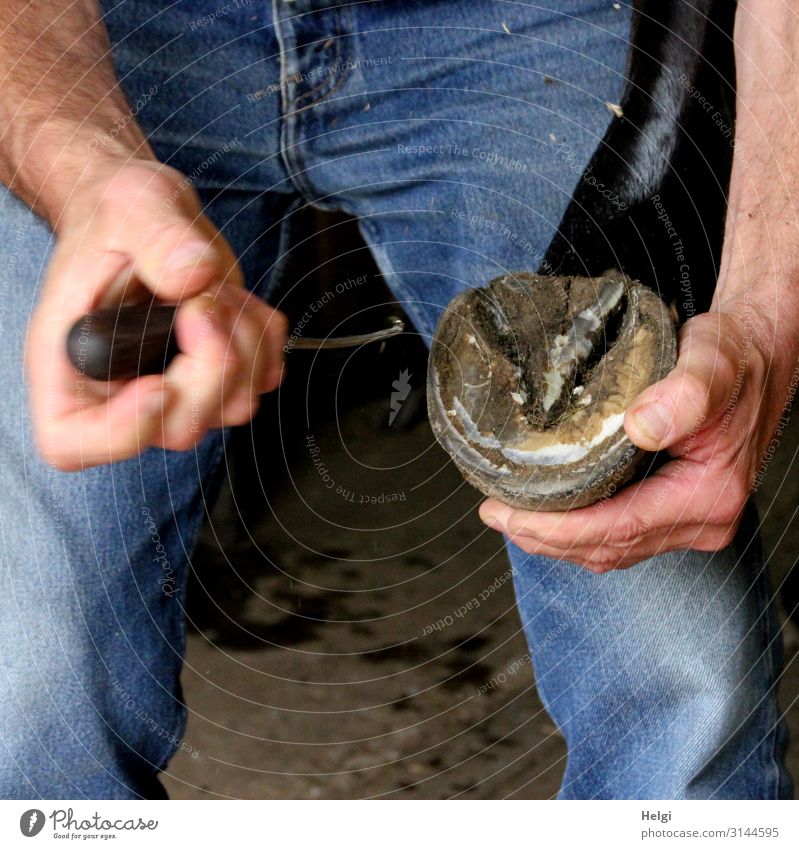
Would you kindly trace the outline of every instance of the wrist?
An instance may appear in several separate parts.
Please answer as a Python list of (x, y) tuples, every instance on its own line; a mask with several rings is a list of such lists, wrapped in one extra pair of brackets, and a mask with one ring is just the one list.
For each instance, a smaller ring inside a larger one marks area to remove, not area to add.
[(93, 182), (111, 170), (133, 160), (157, 161), (156, 156), (130, 111), (124, 112), (121, 107), (105, 110), (102, 119), (95, 115), (91, 121), (77, 121), (53, 116), (37, 125), (20, 128), (17, 138), (4, 141), (4, 153), (9, 153), (13, 171), (9, 179), (4, 179), (12, 190), (48, 222), (56, 233), (60, 229), (65, 210), (82, 187)]
[(710, 310), (732, 315), (752, 338), (753, 343), (762, 354), (769, 368), (779, 379), (782, 374), (792, 372), (799, 355), (799, 233), (775, 191), (766, 203), (755, 203), (757, 192), (743, 193), (739, 170), (739, 179), (733, 181), (720, 274)]
[(791, 304), (774, 303), (773, 289), (768, 298), (751, 287), (733, 295), (725, 297), (717, 292), (710, 311), (720, 313), (728, 318), (727, 332), (735, 336), (740, 348), (743, 360), (767, 382), (776, 387), (784, 383), (791, 376), (799, 361), (799, 311)]

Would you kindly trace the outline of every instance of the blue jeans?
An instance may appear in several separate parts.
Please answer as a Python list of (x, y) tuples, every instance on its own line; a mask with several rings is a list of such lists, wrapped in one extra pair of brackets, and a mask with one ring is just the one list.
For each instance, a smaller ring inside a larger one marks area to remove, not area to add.
[[(308, 0), (221, 3), (211, 15), (206, 4), (125, 0), (105, 3), (117, 68), (134, 110), (161, 159), (191, 176), (211, 218), (235, 247), (251, 288), (271, 299), (292, 253), (292, 212), (306, 204), (353, 213), (386, 281), (427, 340), (451, 296), (509, 270), (536, 269), (583, 169), (612, 117), (605, 104), (619, 100), (631, 13), (604, 0), (544, 0), (534, 5), (476, 0), (392, 0), (348, 5)], [(0, 204), (0, 329), (4, 343), (4, 403), (0, 406), (2, 570), (0, 605), (0, 797), (131, 798), (161, 795), (158, 774), (179, 745), (186, 717), (179, 682), (184, 643), (184, 595), (188, 562), (202, 516), (202, 501), (223, 451), (223, 434), (216, 432), (190, 453), (148, 452), (134, 460), (73, 475), (46, 469), (31, 446), (22, 368), (26, 327), (54, 240), (44, 223), (6, 191)], [(518, 600), (542, 698), (569, 743), (563, 798), (777, 798), (791, 795), (774, 689), (780, 666), (778, 634), (752, 516), (733, 545), (717, 555), (678, 551), (604, 578), (509, 547)]]

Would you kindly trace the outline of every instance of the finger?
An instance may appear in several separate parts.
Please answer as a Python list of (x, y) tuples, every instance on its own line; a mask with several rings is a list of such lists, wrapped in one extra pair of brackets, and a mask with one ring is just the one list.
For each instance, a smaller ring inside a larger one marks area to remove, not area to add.
[(604, 544), (595, 546), (573, 545), (564, 548), (556, 547), (527, 536), (512, 536), (508, 538), (526, 552), (576, 564), (596, 573), (602, 573), (616, 569), (625, 569), (662, 554), (673, 551), (692, 549), (716, 551), (729, 544), (721, 528), (711, 528), (706, 525), (692, 525), (677, 529), (666, 535), (655, 535), (635, 545), (617, 546)]
[(226, 382), (223, 392), (221, 421), (209, 424), (215, 427), (240, 425), (250, 421), (257, 411), (262, 391), (273, 388), (280, 378), (286, 323), (282, 316), (243, 289), (227, 286), (220, 290), (219, 297), (231, 309), (232, 331), (231, 344), (238, 353), (240, 364), (238, 374)]
[(261, 350), (264, 358), (261, 368), (260, 392), (265, 393), (273, 391), (282, 383), (285, 376), (285, 348), (288, 336), (288, 321), (285, 314), (260, 301), (259, 309), (263, 326), (263, 332), (261, 340)]
[(729, 529), (725, 526), (702, 523), (690, 523), (666, 532), (657, 530), (632, 543), (619, 543), (608, 539), (598, 544), (582, 544), (575, 541), (565, 543), (559, 540), (533, 534), (514, 534), (508, 535), (521, 547), (544, 552), (549, 556), (557, 556), (581, 562), (581, 558), (586, 558), (599, 550), (604, 550), (618, 557), (633, 557), (637, 562), (662, 552), (666, 544), (674, 548), (685, 546), (707, 551), (714, 551), (728, 544), (727, 535)]
[(259, 346), (261, 327), (246, 302), (246, 292), (230, 286), (223, 286), (217, 297), (224, 302), (230, 311), (230, 346), (238, 355), (239, 365), (235, 379), (227, 380), (223, 389), (223, 396), (221, 400), (221, 414), (218, 420), (209, 422), (210, 427), (234, 426), (243, 424), (251, 419), (257, 410), (259, 402), (259, 395), (255, 382), (261, 357)]
[(135, 456), (157, 440), (165, 414), (172, 398), (170, 389), (160, 376), (151, 376), (128, 383), (106, 403), (87, 406), (79, 410), (55, 416), (45, 415), (36, 431), (38, 451), (45, 461), (63, 471), (77, 471), (97, 465), (119, 461)]
[(185, 178), (170, 169), (145, 163), (143, 168), (126, 169), (111, 180), (99, 205), (93, 226), (101, 232), (108, 250), (123, 254), (131, 260), (134, 274), (159, 298), (166, 301), (179, 301), (196, 295), (226, 280), (240, 282), (240, 276), (233, 254), (226, 241), (203, 215), (194, 190)]
[(165, 379), (176, 395), (165, 417), (161, 444), (167, 448), (181, 451), (189, 449), (201, 439), (210, 428), (218, 426), (223, 417), (223, 399), (226, 387), (238, 376), (240, 365), (239, 355), (232, 344), (232, 313), (224, 302), (209, 295), (204, 295), (184, 302), (177, 312), (175, 322), (176, 335), (181, 353), (177, 355), (168, 368)]
[(736, 334), (718, 313), (706, 313), (686, 324), (680, 337), (680, 352), (676, 367), (667, 377), (644, 390), (632, 403), (625, 416), (625, 429), (631, 441), (645, 450), (654, 451), (675, 445), (723, 415), (733, 395), (736, 377), (742, 361)]
[[(159, 429), (154, 423), (163, 404), (163, 381), (159, 378), (133, 382), (126, 393), (117, 398), (111, 397), (120, 389), (116, 385), (95, 382), (80, 374), (67, 358), (65, 344), (68, 331), (73, 322), (90, 309), (95, 292), (103, 288), (121, 272), (126, 262), (124, 257), (108, 254), (94, 246), (77, 254), (59, 240), (49, 267), (43, 293), (30, 324), (26, 345), (26, 369), (29, 379), (31, 412), (35, 440), (44, 458), (58, 468), (68, 470), (131, 456), (131, 446)], [(70, 291), (61, 285), (71, 274), (80, 278), (83, 284)], [(89, 451), (88, 433), (97, 440), (96, 451)], [(98, 405), (108, 406), (111, 399), (114, 403), (106, 410), (93, 410)], [(149, 409), (151, 421), (147, 421)]]
[[(32, 329), (38, 321), (49, 323), (49, 331), (38, 340), (64, 357), (66, 332), (77, 319), (94, 309), (101, 294), (105, 291), (118, 279), (126, 277), (130, 266), (129, 259), (122, 254), (107, 251), (98, 239), (88, 239), (82, 243), (79, 250), (65, 239), (60, 239), (53, 254), (31, 324)], [(64, 330), (62, 334), (56, 337), (55, 330)]]
[(512, 508), (494, 499), (484, 502), (479, 509), (481, 520), (507, 534), (533, 537), (563, 549), (571, 544), (598, 545), (608, 541), (618, 545), (628, 545), (638, 541), (648, 534), (666, 532), (678, 524), (690, 524), (703, 521), (706, 517), (694, 514), (693, 496), (696, 491), (704, 468), (684, 458), (677, 475), (673, 468), (674, 464), (667, 464), (644, 481), (627, 487), (600, 504), (564, 512), (527, 511)]
[(225, 287), (224, 294), (230, 304), (237, 312), (235, 327), (236, 342), (245, 361), (252, 364), (252, 369), (249, 375), (249, 389), (256, 394), (271, 391), (281, 382), (283, 375), (284, 351), (287, 338), (288, 323), (285, 315), (264, 302), (259, 298), (243, 289)]
[(529, 554), (545, 557), (553, 560), (566, 562), (576, 565), (585, 566), (590, 559), (590, 554), (595, 549), (585, 546), (573, 545), (565, 548), (555, 547), (541, 541), (524, 536), (506, 535), (508, 540)]
[(626, 557), (621, 553), (617, 552), (611, 557), (606, 556), (601, 549), (574, 546), (568, 550), (564, 551), (550, 547), (543, 543), (532, 541), (526, 537), (519, 537), (509, 536), (509, 540), (528, 554), (535, 556), (546, 557), (561, 563), (585, 569), (596, 574), (601, 574), (616, 569), (627, 568), (635, 563), (628, 563)]

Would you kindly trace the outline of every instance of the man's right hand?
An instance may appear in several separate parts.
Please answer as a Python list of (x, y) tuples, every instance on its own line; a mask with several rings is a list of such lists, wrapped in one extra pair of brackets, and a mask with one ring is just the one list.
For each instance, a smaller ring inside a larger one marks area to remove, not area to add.
[[(194, 188), (179, 172), (151, 160), (133, 159), (97, 162), (65, 202), (58, 226), (58, 240), (39, 303), (31, 322), (26, 355), (34, 430), (38, 447), (45, 460), (61, 470), (76, 470), (134, 456), (150, 446), (188, 450), (210, 429), (245, 423), (255, 414), (260, 394), (275, 389), (281, 380), (286, 329), (286, 317), (245, 291), (240, 270), (230, 246), (202, 213)], [(151, 298), (180, 305), (175, 318), (179, 352), (164, 375), (150, 375), (127, 382), (99, 383), (78, 373), (67, 357), (65, 343), (70, 326), (88, 311), (130, 300)]]

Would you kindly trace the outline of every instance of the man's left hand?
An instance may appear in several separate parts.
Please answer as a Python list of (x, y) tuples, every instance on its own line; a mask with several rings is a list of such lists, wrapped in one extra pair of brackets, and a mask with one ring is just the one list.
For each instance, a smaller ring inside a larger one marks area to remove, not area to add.
[(667, 450), (672, 460), (641, 481), (592, 506), (561, 513), (516, 510), (492, 498), (480, 505), (480, 516), (487, 525), (504, 533), (524, 551), (573, 562), (597, 573), (629, 567), (652, 556), (677, 549), (720, 550), (732, 541), (752, 486), (759, 482), (764, 455), (768, 454), (781, 414), (796, 388), (796, 371), (775, 366), (772, 352), (758, 348), (766, 335), (734, 313), (713, 311), (691, 318), (680, 331), (680, 354), (675, 370), (639, 395), (627, 411), (623, 426), (632, 442), (647, 451)]

